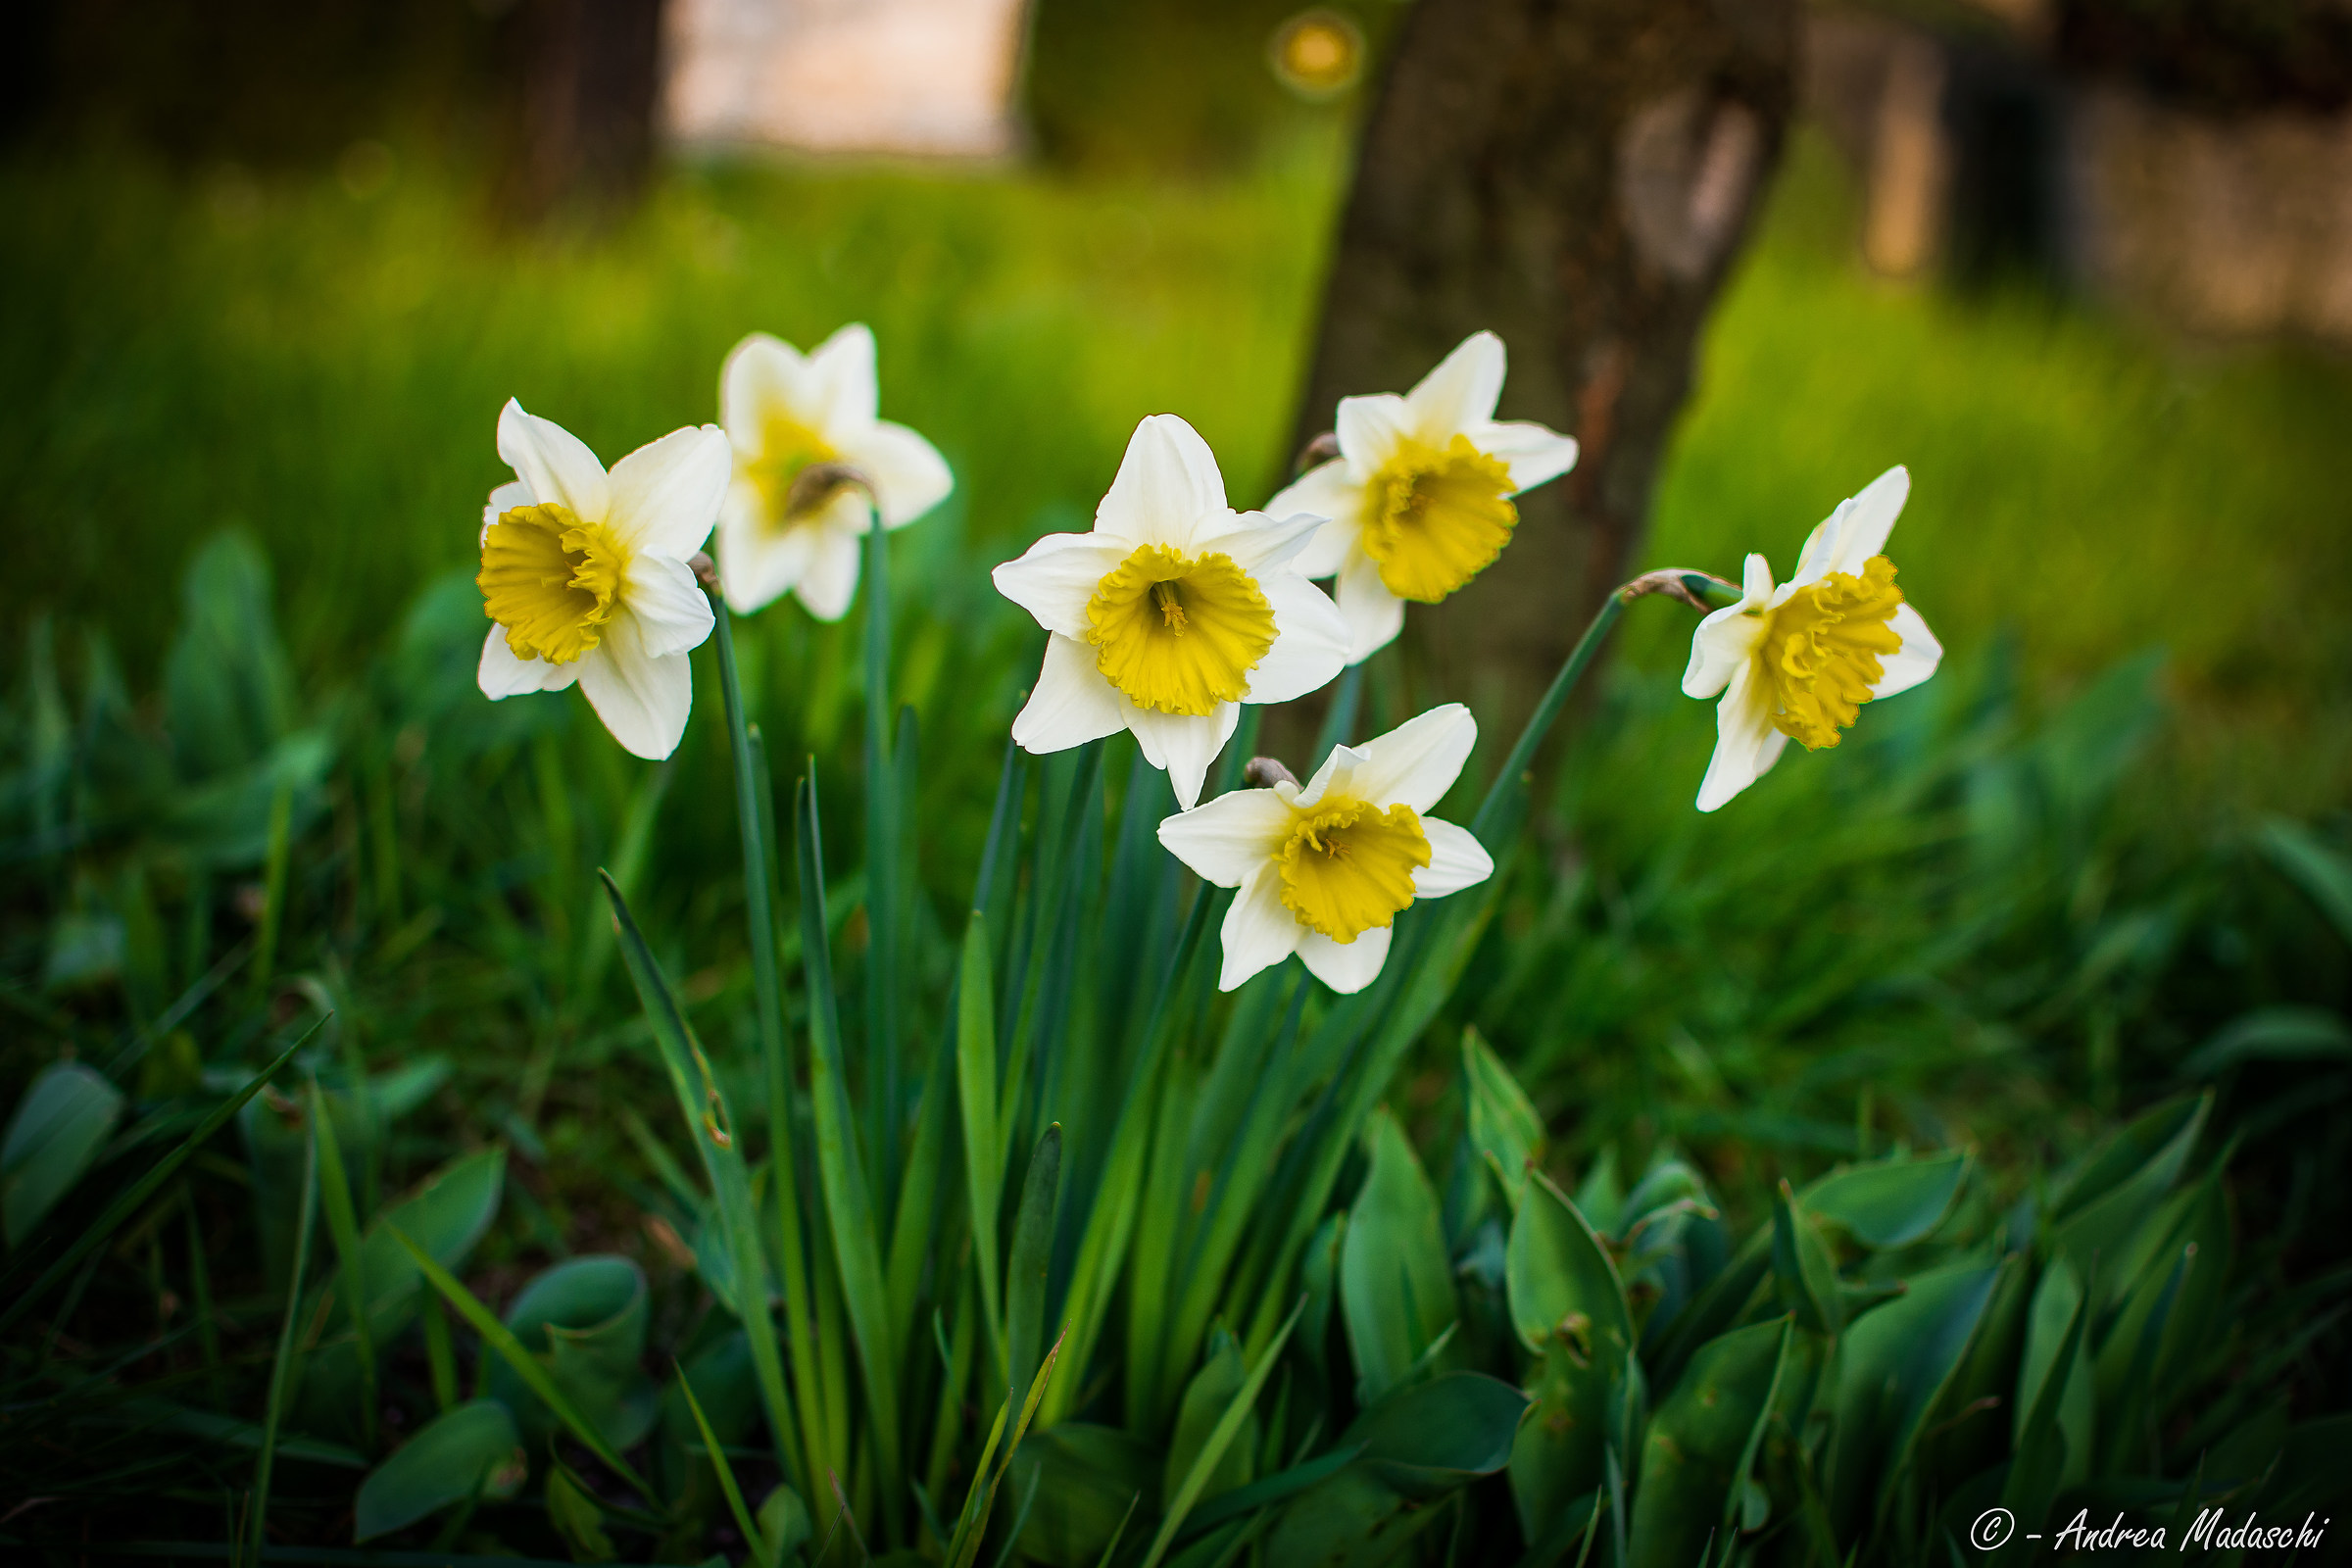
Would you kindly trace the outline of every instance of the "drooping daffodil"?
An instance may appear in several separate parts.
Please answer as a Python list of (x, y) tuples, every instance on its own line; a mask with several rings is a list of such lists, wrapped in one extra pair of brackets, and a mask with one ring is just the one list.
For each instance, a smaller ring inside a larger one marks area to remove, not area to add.
[(1012, 730), (1014, 740), (1033, 755), (1058, 752), (1128, 728), (1151, 764), (1166, 771), (1181, 807), (1197, 803), (1208, 767), (1237, 727), (1240, 705), (1290, 702), (1330, 682), (1343, 666), (1347, 631), (1335, 607), (1292, 564), (1323, 519), (1233, 511), (1210, 448), (1187, 421), (1170, 414), (1141, 421), (1089, 533), (1048, 535), (993, 573), (996, 586), (1051, 633), (1041, 674)]
[(715, 617), (688, 561), (709, 538), (732, 465), (725, 435), (715, 424), (679, 429), (622, 458), (609, 473), (586, 445), (555, 422), (529, 415), (511, 399), (500, 414), (496, 450), (518, 477), (493, 491), (483, 516), (478, 582), (492, 626), (483, 646), (476, 678), (492, 700), (578, 685), (621, 747), (644, 759), (667, 758), (679, 742), (692, 706), (689, 652), (710, 635)]
[(1342, 995), (1360, 991), (1378, 976), (1390, 949), (1395, 916), (1417, 900), (1441, 897), (1483, 882), (1494, 869), (1485, 847), (1464, 827), (1426, 816), (1456, 779), (1476, 740), (1476, 723), (1466, 707), (1451, 703), (1432, 710), (1361, 747), (1337, 746), (1303, 787), (1286, 776), (1266, 788), (1235, 790), (1162, 821), (1157, 833), (1163, 845), (1207, 882), (1240, 889), (1223, 922), (1219, 988), (1228, 991), (1296, 952), (1313, 976)]
[(1460, 588), (1495, 560), (1510, 538), (1518, 516), (1513, 497), (1568, 471), (1578, 457), (1578, 442), (1534, 422), (1498, 422), (1493, 417), (1505, 376), (1505, 346), (1493, 332), (1480, 330), (1460, 344), (1408, 393), (1347, 397), (1339, 404), (1335, 430), (1340, 456), (1309, 470), (1268, 503), (1274, 514), (1307, 513), (1330, 519), (1300, 560), (1298, 570), (1312, 578), (1336, 576), (1336, 602), (1349, 628), (1348, 662), (1358, 662), (1395, 639), (1402, 627), (1405, 601), (1436, 604)]
[(859, 574), (861, 541), (875, 513), (886, 530), (912, 522), (947, 499), (955, 482), (947, 464), (929, 442), (910, 428), (879, 418), (875, 338), (863, 323), (844, 326), (807, 356), (772, 335), (754, 332), (730, 351), (721, 374), (721, 418), (735, 454), (735, 469), (718, 524), (717, 561), (726, 601), (737, 613), (751, 613), (790, 590), (818, 620), (838, 621), (851, 607)]
[(1860, 704), (1904, 691), (1930, 678), (1940, 661), (1942, 648), (1895, 583), (1896, 568), (1883, 551), (1910, 489), (1907, 469), (1896, 466), (1839, 507), (1807, 537), (1793, 579), (1777, 587), (1764, 555), (1747, 556), (1740, 601), (1707, 615), (1695, 631), (1683, 690), (1695, 699), (1719, 697), (1718, 741), (1696, 802), (1701, 812), (1717, 809), (1772, 767), (1791, 738), (1811, 749), (1833, 748), (1857, 717)]

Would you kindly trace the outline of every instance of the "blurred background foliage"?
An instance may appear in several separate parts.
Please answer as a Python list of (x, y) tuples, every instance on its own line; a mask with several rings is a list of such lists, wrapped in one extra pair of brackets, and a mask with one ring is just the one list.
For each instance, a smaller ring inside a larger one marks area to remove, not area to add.
[[(377, 1152), (390, 1187), (491, 1141), (511, 1146), (507, 1208), (469, 1265), (486, 1297), (575, 1251), (628, 1251), (667, 1290), (688, 1279), (658, 1227), (660, 1176), (612, 1113), (661, 1090), (589, 874), (612, 866), (718, 1056), (751, 1071), (751, 1002), (734, 837), (709, 649), (697, 657), (702, 712), (669, 765), (620, 757), (573, 697), (486, 705), (471, 681), (483, 622), (469, 573), (497, 407), (512, 394), (612, 458), (668, 427), (714, 417), (718, 359), (750, 328), (808, 343), (854, 318), (878, 332), (885, 414), (927, 432), (956, 469), (956, 498), (896, 543), (898, 697), (920, 713), (921, 906), (910, 960), (937, 1005), (1035, 634), (984, 576), (1037, 533), (1084, 525), (1138, 416), (1173, 409), (1200, 425), (1244, 506), (1275, 489), (1358, 97), (1304, 104), (1265, 65), (1285, 5), (1042, 3), (1025, 86), (1038, 160), (997, 170), (679, 161), (626, 217), (514, 226), (500, 193), (516, 21), (498, 7), (241, 7), (233, 23), (131, 0), (41, 9), (1, 173), (1, 524), (12, 551), (0, 587), (0, 1079), (10, 1098), (63, 1054), (106, 1068), (141, 1109), (178, 1104), (323, 1007), (355, 1071), (421, 1068)], [(2026, 278), (1956, 290), (1877, 280), (1856, 265), (1854, 179), (1823, 135), (1803, 133), (1716, 317), (1652, 517), (1647, 561), (1734, 574), (1747, 549), (1786, 566), (1811, 523), (1891, 462), (1915, 474), (1895, 556), (1952, 655), (1941, 677), (1706, 819), (1690, 810), (1713, 714), (1676, 693), (1689, 625), (1645, 605), (1544, 781), (1548, 809), (1453, 1003), (1393, 1097), (1426, 1138), (1453, 1125), (1458, 1027), (1476, 1024), (1534, 1096), (1563, 1182), (1687, 1156), (1743, 1217), (1767, 1212), (1774, 1184), (1890, 1147), (1977, 1146), (2012, 1197), (2126, 1112), (2208, 1082), (2255, 1273), (2279, 1292), (2341, 1281), (2352, 1053), (2352, 528), (2341, 475), (2352, 377), (2339, 353), (2298, 342), (2183, 342)], [(831, 800), (857, 793), (858, 632), (780, 607), (738, 630), (752, 708), (780, 757), (811, 752)], [(247, 1354), (271, 1326), (268, 1249), (226, 1160), (189, 1212)], [(2061, 8), (2066, 36), (2153, 80), (2192, 58), (2194, 4)], [(110, 1250), (76, 1337), (128, 1344), (169, 1311), (154, 1232)], [(2345, 1331), (2317, 1304), (2287, 1373), (2301, 1414), (2346, 1402)], [(2327, 14), (2282, 3), (2269, 31), (2230, 15), (2255, 72), (2336, 37)], [(1444, 697), (1373, 665), (1367, 733)], [(854, 880), (830, 901), (853, 999), (862, 918)], [(136, 1147), (100, 1134), (88, 1158), (111, 1169)], [(1348, 12), (1377, 49), (1394, 8)]]

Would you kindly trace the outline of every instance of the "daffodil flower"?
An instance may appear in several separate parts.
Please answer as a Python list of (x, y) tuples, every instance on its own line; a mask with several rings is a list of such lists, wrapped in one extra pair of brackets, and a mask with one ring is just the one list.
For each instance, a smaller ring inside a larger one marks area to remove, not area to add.
[(1425, 816), (1457, 778), (1476, 739), (1476, 722), (1466, 708), (1452, 703), (1433, 710), (1360, 748), (1338, 746), (1303, 788), (1286, 777), (1267, 788), (1233, 791), (1161, 822), (1161, 843), (1207, 882), (1241, 889), (1223, 921), (1220, 989), (1229, 991), (1296, 952), (1313, 976), (1342, 995), (1360, 991), (1377, 977), (1389, 953), (1395, 916), (1417, 900), (1444, 896), (1484, 881), (1494, 869), (1487, 851), (1465, 827)]
[(1740, 602), (1710, 613), (1696, 629), (1683, 690), (1694, 699), (1720, 696), (1717, 744), (1696, 802), (1701, 812), (1718, 808), (1771, 768), (1792, 737), (1810, 749), (1833, 748), (1857, 717), (1860, 704), (1908, 690), (1934, 674), (1943, 650), (1895, 583), (1895, 566), (1882, 552), (1909, 491), (1908, 471), (1896, 466), (1844, 503), (1807, 537), (1794, 578), (1777, 588), (1764, 556), (1747, 556)]
[[(789, 590), (819, 620), (838, 621), (852, 604), (859, 573), (860, 542), (877, 511), (886, 530), (916, 520), (951, 494), (954, 476), (930, 442), (906, 426), (879, 419), (874, 336), (863, 323), (844, 326), (808, 356), (767, 333), (748, 335), (727, 357), (721, 375), (721, 418), (735, 454), (735, 470), (718, 522), (717, 561), (726, 601), (737, 613), (752, 613)], [(845, 469), (833, 483), (795, 483), (822, 465), (817, 478)]]
[(1534, 422), (1496, 422), (1493, 416), (1505, 376), (1505, 347), (1494, 333), (1482, 330), (1465, 340), (1408, 393), (1348, 397), (1338, 405), (1336, 431), (1340, 457), (1308, 471), (1268, 504), (1274, 514), (1307, 513), (1330, 519), (1298, 563), (1309, 578), (1337, 576), (1335, 600), (1349, 628), (1348, 663), (1360, 662), (1397, 637), (1407, 601), (1436, 604), (1460, 588), (1494, 560), (1510, 539), (1518, 514), (1512, 498), (1570, 469), (1579, 454), (1576, 441)]
[(1129, 728), (1149, 761), (1167, 772), (1181, 806), (1196, 804), (1208, 767), (1236, 728), (1240, 704), (1290, 702), (1330, 682), (1343, 666), (1347, 631), (1332, 602), (1291, 564), (1323, 519), (1233, 512), (1211, 450), (1186, 420), (1163, 414), (1141, 421), (1089, 533), (1049, 535), (993, 573), (999, 591), (1031, 613), (1051, 634), (1041, 675), (1011, 733), (1033, 755), (1056, 752)]
[(626, 456), (609, 473), (585, 444), (550, 420), (529, 416), (512, 399), (500, 414), (496, 448), (518, 478), (493, 491), (483, 517), (479, 584), (492, 627), (484, 643), (476, 678), (490, 699), (567, 688), (575, 681), (621, 747), (647, 760), (668, 757), (681, 737), (692, 702), (689, 652), (712, 632), (714, 615), (688, 561), (710, 534), (729, 477), (730, 460), (725, 434), (714, 425), (680, 429)]

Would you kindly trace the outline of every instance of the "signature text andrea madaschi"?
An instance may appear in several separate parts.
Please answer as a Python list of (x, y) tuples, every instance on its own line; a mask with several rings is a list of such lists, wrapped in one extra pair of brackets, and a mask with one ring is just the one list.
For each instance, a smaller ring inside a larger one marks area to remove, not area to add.
[[(2120, 1511), (2108, 1524), (2093, 1524), (2086, 1509), (2080, 1510), (2063, 1528), (2047, 1534), (2048, 1548), (2057, 1551), (2093, 1551), (2114, 1549), (2214, 1551), (2315, 1549), (2320, 1545), (2332, 1519), (2312, 1513), (2298, 1524), (2267, 1523), (2251, 1510), (2235, 1521), (2222, 1508), (2204, 1508), (2181, 1532), (2178, 1542), (2168, 1540), (2169, 1527), (2161, 1525), (2138, 1526), (2128, 1523)], [(1971, 1544), (1984, 1550), (1996, 1550), (2007, 1544), (2015, 1532), (2015, 1520), (2005, 1508), (1994, 1508), (1978, 1517), (1971, 1532)], [(2043, 1536), (2029, 1534), (2028, 1540), (2043, 1540)]]

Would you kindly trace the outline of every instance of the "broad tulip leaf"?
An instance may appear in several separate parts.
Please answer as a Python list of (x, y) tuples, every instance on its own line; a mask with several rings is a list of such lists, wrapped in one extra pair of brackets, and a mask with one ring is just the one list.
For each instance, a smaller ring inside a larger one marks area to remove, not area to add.
[(2152, 1215), (2184, 1167), (2214, 1102), (2210, 1094), (2175, 1100), (2140, 1116), (2107, 1140), (2075, 1175), (2053, 1206), (2054, 1249), (2086, 1277), (2099, 1260), (2098, 1287), (2102, 1299), (2113, 1299), (2132, 1281), (2112, 1265), (2124, 1254), (2136, 1230)]
[(516, 1493), (527, 1473), (528, 1462), (514, 1416), (496, 1399), (476, 1399), (455, 1406), (426, 1425), (364, 1480), (355, 1498), (355, 1542), (363, 1543), (408, 1526), (438, 1511), (476, 1496), (501, 1499)]
[(1908, 1278), (1904, 1295), (1850, 1325), (1840, 1344), (1834, 1391), (1835, 1440), (1827, 1481), (1828, 1503), (1840, 1540), (1850, 1539), (1863, 1522), (1876, 1486), (1895, 1475), (1919, 1432), (1925, 1412), (1935, 1404), (1968, 1348), (1999, 1274), (1996, 1267), (1962, 1263)]
[[(536, 1276), (517, 1297), (502, 1320), (519, 1342), (543, 1363), (557, 1386), (614, 1450), (633, 1446), (651, 1428), (658, 1407), (653, 1386), (639, 1366), (647, 1330), (648, 1295), (645, 1277), (633, 1259), (611, 1254), (571, 1258)], [(515, 1410), (533, 1442), (553, 1428), (553, 1417), (511, 1367), (499, 1361), (491, 1366), (489, 1391)]]
[(1968, 1154), (1957, 1150), (1913, 1159), (1879, 1161), (1838, 1171), (1810, 1186), (1801, 1197), (1804, 1207), (1822, 1219), (1835, 1223), (1864, 1246), (1875, 1249), (1900, 1248), (1928, 1237), (1943, 1218), (1960, 1189), (1968, 1164)]
[(1035, 1495), (1019, 1541), (1023, 1556), (1060, 1568), (1094, 1568), (1134, 1504), (1139, 1519), (1156, 1512), (1163, 1460), (1155, 1448), (1120, 1429), (1069, 1421), (1042, 1433), (1033, 1433), (1014, 1453), (1012, 1482), (1015, 1496)]
[(1384, 1109), (1373, 1117), (1369, 1172), (1349, 1218), (1341, 1250), (1341, 1298), (1348, 1344), (1360, 1381), (1359, 1401), (1369, 1406), (1398, 1384), (1424, 1353), (1458, 1318), (1452, 1269), (1444, 1242), (1440, 1201), (1421, 1164), (1396, 1119)]
[(2088, 1475), (2094, 1436), (2095, 1389), (2089, 1354), (2082, 1348), (2091, 1308), (2085, 1280), (2063, 1256), (2050, 1260), (2032, 1299), (2013, 1408), (2013, 1453), (2021, 1463), (2031, 1453), (2052, 1467), (2051, 1487), (2077, 1484)]
[(1813, 1333), (1835, 1336), (1844, 1327), (1843, 1299), (1833, 1257), (1812, 1214), (1796, 1202), (1787, 1183), (1783, 1181), (1775, 1199), (1771, 1248), (1772, 1262), (1783, 1303), (1795, 1314), (1798, 1326)]
[(2232, 1067), (2254, 1060), (2352, 1060), (2352, 1024), (2336, 1012), (2317, 1007), (2272, 1007), (2253, 1010), (2231, 1021), (2180, 1064), (2180, 1077), (2192, 1081), (2208, 1080)]
[(100, 1073), (78, 1061), (58, 1061), (36, 1076), (11, 1117), (4, 1141), (0, 1141), (0, 1212), (4, 1212), (6, 1237), (12, 1250), (20, 1245), (88, 1170), (118, 1120), (123, 1102), (122, 1093)]
[[(1213, 1335), (1207, 1356), (1185, 1390), (1162, 1476), (1163, 1493), (1172, 1496), (1189, 1472), (1216, 1425), (1245, 1383), (1248, 1369), (1239, 1344), (1221, 1328)], [(1260, 1426), (1253, 1410), (1199, 1493), (1203, 1501), (1250, 1481)]]
[[(691, 1386), (714, 1437), (723, 1445), (739, 1442), (759, 1410), (759, 1394), (751, 1348), (745, 1334), (737, 1329), (709, 1344), (684, 1362), (681, 1371)], [(674, 1504), (683, 1499), (695, 1477), (704, 1474), (710, 1464), (682, 1381), (673, 1376), (662, 1390), (658, 1440), (652, 1453), (653, 1477)]]
[(1462, 1047), (1469, 1143), (1495, 1177), (1511, 1209), (1516, 1210), (1524, 1195), (1529, 1170), (1542, 1153), (1544, 1127), (1532, 1102), (1505, 1065), (1474, 1031), (1466, 1031)]
[(1792, 1324), (1787, 1317), (1737, 1330), (1698, 1348), (1681, 1381), (1652, 1417), (1644, 1442), (1632, 1513), (1629, 1557), (1631, 1568), (1688, 1568), (1736, 1527), (1746, 1478), (1761, 1441), (1787, 1355)]
[(1634, 1336), (1625, 1291), (1606, 1248), (1573, 1202), (1538, 1172), (1514, 1219), (1507, 1248), (1505, 1275), (1512, 1323), (1521, 1340), (1541, 1357), (1530, 1389), (1537, 1405), (1518, 1433), (1510, 1462), (1512, 1492), (1527, 1535), (1533, 1541), (1555, 1527), (1566, 1509), (1601, 1483), (1612, 1409), (1628, 1372)]

